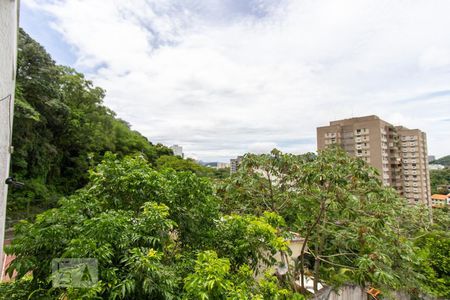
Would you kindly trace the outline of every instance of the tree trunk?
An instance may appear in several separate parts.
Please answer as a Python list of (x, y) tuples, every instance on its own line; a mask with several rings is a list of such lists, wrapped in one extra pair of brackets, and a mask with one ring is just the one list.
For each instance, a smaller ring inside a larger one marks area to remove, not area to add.
[(317, 293), (318, 289), (319, 272), (320, 262), (319, 255), (320, 255), (319, 251), (319, 246), (316, 242), (315, 249), (316, 255), (314, 265), (314, 282), (313, 289), (314, 287), (314, 292)]
[[(318, 289), (318, 283), (320, 279), (320, 272), (319, 274), (320, 268), (320, 257), (325, 243), (323, 231), (322, 230), (322, 234), (319, 234), (318, 241), (316, 244), (315, 248), (315, 252), (314, 275), (314, 282), (313, 289), (314, 287), (314, 292), (317, 293)], [(327, 217), (326, 211), (324, 211), (323, 216), (322, 223), (323, 229), (324, 229), (326, 225)]]
[(300, 279), (302, 292), (306, 291), (305, 290), (304, 279), (304, 254), (307, 243), (310, 237), (313, 230), (319, 222), (325, 210), (325, 201), (324, 199), (321, 203), (319, 213), (315, 221), (308, 230), (306, 235), (301, 249), (300, 258)]

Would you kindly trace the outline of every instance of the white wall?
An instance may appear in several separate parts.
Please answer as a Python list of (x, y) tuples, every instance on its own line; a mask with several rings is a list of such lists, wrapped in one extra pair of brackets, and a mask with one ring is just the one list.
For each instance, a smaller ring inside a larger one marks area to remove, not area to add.
[(17, 37), (18, 13), (18, 0), (0, 0), (0, 100), (10, 95), (10, 97), (0, 102), (0, 247), (0, 270), (3, 270), (3, 250), (5, 226), (6, 205), (7, 195), (7, 186), (5, 183), (6, 178), (9, 176), (11, 136), (12, 128), (12, 121), (14, 101), (14, 93), (16, 65)]

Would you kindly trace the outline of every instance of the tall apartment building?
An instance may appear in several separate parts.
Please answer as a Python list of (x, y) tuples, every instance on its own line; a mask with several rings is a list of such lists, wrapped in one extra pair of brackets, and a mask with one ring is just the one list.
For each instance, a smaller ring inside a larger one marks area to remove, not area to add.
[(416, 202), (422, 200), (426, 204), (431, 205), (431, 192), (429, 172), (427, 149), (427, 141), (426, 134), (418, 129), (409, 129), (402, 126), (396, 126), (396, 128), (400, 137), (400, 145), (402, 161), (403, 189), (403, 195), (411, 202)]
[(338, 144), (348, 153), (365, 161), (372, 166), (378, 169), (383, 184), (394, 188), (411, 203), (422, 203), (431, 206), (431, 199), (427, 152), (426, 134), (417, 129), (409, 129), (402, 126), (395, 126), (382, 120), (376, 116), (366, 116), (341, 120), (333, 121), (327, 126), (317, 128), (317, 144), (319, 150), (333, 144)]
[(231, 174), (236, 173), (239, 166), (243, 158), (243, 156), (238, 156), (238, 157), (234, 159), (230, 159), (230, 172)]

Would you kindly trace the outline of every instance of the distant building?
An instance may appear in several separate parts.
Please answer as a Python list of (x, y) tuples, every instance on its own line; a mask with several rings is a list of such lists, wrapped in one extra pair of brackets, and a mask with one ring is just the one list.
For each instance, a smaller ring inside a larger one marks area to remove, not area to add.
[(218, 162), (217, 163), (216, 168), (219, 169), (223, 169), (230, 168), (230, 163)]
[(432, 162), (436, 160), (436, 157), (433, 155), (428, 155), (428, 162)]
[(202, 162), (199, 164), (202, 164), (204, 166), (217, 169), (223, 169), (231, 167), (229, 163), (219, 162), (210, 162), (206, 163)]
[(444, 165), (436, 164), (429, 164), (429, 170), (441, 170), (445, 168), (445, 166)]
[(373, 115), (362, 117), (333, 121), (327, 126), (317, 128), (317, 142), (319, 150), (333, 144), (338, 144), (348, 153), (365, 161), (372, 166), (378, 169), (383, 184), (394, 188), (411, 203), (422, 203), (431, 207), (430, 186), (426, 134), (418, 129), (409, 129), (402, 126), (394, 126)]
[(431, 196), (432, 202), (432, 207), (435, 208), (442, 208), (448, 205), (450, 205), (450, 194), (446, 195), (440, 194), (434, 194)]
[(238, 156), (238, 157), (234, 159), (230, 159), (230, 173), (232, 174), (237, 172), (239, 165), (241, 162), (243, 158), (243, 156)]
[(176, 145), (177, 144), (173, 145), (170, 148), (173, 152), (175, 156), (179, 156), (183, 158), (184, 158), (183, 150), (182, 146)]

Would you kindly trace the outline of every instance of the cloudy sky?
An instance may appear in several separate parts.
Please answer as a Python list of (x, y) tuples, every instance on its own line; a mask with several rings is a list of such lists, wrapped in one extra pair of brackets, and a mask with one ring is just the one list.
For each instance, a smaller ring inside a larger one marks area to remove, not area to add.
[(182, 145), (187, 156), (209, 161), (225, 161), (234, 156), (247, 152), (265, 152), (275, 147), (287, 152), (300, 153), (316, 150), (316, 127), (326, 125), (330, 120), (374, 114), (389, 122), (423, 130), (428, 133), (429, 153), (439, 157), (450, 153), (450, 1), (420, 0), (341, 0), (128, 0), (22, 0), (21, 25), (31, 36), (44, 45), (58, 63), (73, 66), (107, 91), (106, 104), (153, 142)]

